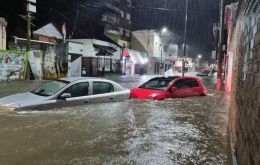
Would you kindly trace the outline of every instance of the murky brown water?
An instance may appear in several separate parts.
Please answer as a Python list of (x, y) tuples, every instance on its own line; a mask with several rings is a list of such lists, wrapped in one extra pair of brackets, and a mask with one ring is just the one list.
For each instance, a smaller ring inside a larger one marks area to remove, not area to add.
[[(58, 109), (41, 112), (37, 111), (13, 113), (0, 112), (0, 165), (16, 164), (23, 165), (42, 165), (49, 164), (53, 165), (70, 164), (76, 165), (87, 164), (158, 164), (166, 165), (169, 164), (218, 164), (226, 164), (227, 160), (227, 135), (228, 113), (228, 97), (222, 92), (215, 92), (214, 89), (215, 78), (205, 78), (204, 81), (209, 91), (209, 95), (204, 97), (197, 97), (182, 99), (170, 99), (163, 101), (151, 101), (127, 100), (122, 102), (98, 104), (87, 105), (78, 107)], [(25, 82), (12, 82), (6, 83), (0, 82), (0, 97), (13, 93), (30, 90), (38, 86), (44, 82), (23, 81)], [(126, 87), (133, 87), (145, 79), (141, 77), (123, 77), (107, 76), (107, 78), (112, 79), (120, 83)]]

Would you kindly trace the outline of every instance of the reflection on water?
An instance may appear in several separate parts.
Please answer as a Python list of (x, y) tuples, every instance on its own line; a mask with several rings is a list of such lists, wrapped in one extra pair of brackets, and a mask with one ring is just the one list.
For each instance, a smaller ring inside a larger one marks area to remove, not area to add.
[[(209, 91), (209, 95), (204, 97), (197, 97), (182, 99), (168, 99), (163, 101), (139, 100), (127, 100), (122, 102), (110, 103), (96, 104), (43, 111), (25, 111), (17, 113), (0, 112), (0, 164), (58, 164), (160, 164), (225, 164), (227, 160), (226, 146), (227, 142), (228, 96), (221, 92), (217, 93), (214, 90), (214, 84), (215, 80), (207, 77), (204, 81)], [(26, 91), (35, 88), (44, 82), (34, 82), (27, 81), (23, 82), (0, 83), (0, 95), (3, 96), (20, 91)], [(135, 87), (146, 78), (138, 77), (125, 77), (107, 76), (107, 78), (117, 81), (126, 87)]]

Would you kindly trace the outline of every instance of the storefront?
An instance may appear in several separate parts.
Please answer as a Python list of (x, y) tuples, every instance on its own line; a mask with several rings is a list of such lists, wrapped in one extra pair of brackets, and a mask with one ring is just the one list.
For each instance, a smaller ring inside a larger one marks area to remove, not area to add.
[(127, 49), (123, 49), (122, 55), (122, 59), (121, 63), (122, 69), (121, 67), (122, 74), (127, 75), (133, 75), (138, 74), (140, 75), (147, 74), (147, 72), (148, 64), (149, 60), (147, 56), (147, 53), (143, 52), (135, 51), (137, 50)]
[(111, 43), (99, 40), (91, 39), (70, 39), (68, 43), (68, 45), (72, 44), (73, 43), (79, 43), (81, 46), (81, 48), (77, 48), (77, 46), (71, 46), (71, 49), (81, 50), (83, 51), (79, 53), (82, 55), (78, 58), (81, 58), (81, 63), (77, 63), (79, 64), (74, 67), (81, 66), (81, 76), (93, 76), (104, 75), (104, 73), (111, 72), (118, 72), (118, 71), (120, 67), (120, 48), (115, 45)]

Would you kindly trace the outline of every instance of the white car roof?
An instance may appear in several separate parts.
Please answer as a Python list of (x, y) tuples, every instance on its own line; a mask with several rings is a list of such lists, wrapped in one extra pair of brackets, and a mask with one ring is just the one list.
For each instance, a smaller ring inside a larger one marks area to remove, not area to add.
[(60, 78), (57, 80), (69, 81), (67, 82), (72, 82), (80, 80), (103, 80), (101, 78), (93, 77), (68, 77), (64, 78)]

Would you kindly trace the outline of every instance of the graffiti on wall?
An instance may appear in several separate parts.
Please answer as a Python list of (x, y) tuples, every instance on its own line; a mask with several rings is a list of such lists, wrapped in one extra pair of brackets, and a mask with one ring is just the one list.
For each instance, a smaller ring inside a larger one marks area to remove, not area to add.
[(56, 55), (55, 51), (51, 49), (49, 49), (45, 52), (44, 61), (44, 73), (45, 78), (56, 78), (58, 76), (57, 73), (57, 69), (55, 68), (56, 60), (55, 62)]
[(26, 65), (27, 57), (25, 52), (6, 51), (0, 51), (0, 81), (5, 80), (11, 80), (24, 79), (25, 77)]

